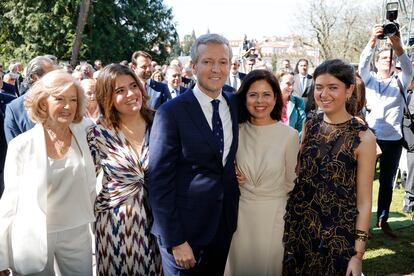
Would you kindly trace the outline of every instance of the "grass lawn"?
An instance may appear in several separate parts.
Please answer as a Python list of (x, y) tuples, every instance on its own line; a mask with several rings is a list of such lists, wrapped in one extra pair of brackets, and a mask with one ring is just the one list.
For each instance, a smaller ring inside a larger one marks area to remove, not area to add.
[(375, 275), (385, 275), (389, 276), (406, 275), (414, 275), (414, 224), (411, 218), (411, 215), (405, 214), (401, 211), (403, 202), (403, 198), (404, 192), (403, 188), (394, 190), (393, 194), (393, 198), (388, 221), (391, 227), (395, 231), (399, 238), (395, 240), (391, 240), (382, 233), (381, 229), (375, 227), (376, 217), (376, 211), (378, 190), (379, 184), (377, 178), (374, 183), (373, 204), (373, 210), (371, 222), (371, 226), (373, 238), (368, 241), (367, 248), (364, 258), (363, 267), (363, 273), (368, 276)]

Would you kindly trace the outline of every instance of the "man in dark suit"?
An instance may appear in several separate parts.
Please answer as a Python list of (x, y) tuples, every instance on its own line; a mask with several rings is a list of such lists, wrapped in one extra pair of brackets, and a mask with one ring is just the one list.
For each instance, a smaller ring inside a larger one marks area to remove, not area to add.
[(150, 79), (153, 72), (152, 64), (152, 56), (148, 53), (144, 51), (137, 51), (133, 53), (132, 58), (133, 69), (147, 93), (150, 98), (149, 103), (150, 107), (157, 111), (160, 105), (164, 103), (168, 97), (169, 90), (166, 84)]
[[(25, 109), (24, 104), (25, 95), (22, 95), (8, 104), (6, 107), (4, 123), (4, 131), (7, 143), (12, 139), (22, 133), (32, 128), (34, 124), (29, 118)], [(56, 69), (54, 63), (48, 58), (44, 56), (38, 56), (30, 61), (26, 69), (26, 78), (23, 82), (27, 83), (27, 88), (29, 88), (38, 80), (44, 75), (48, 72)]]
[(191, 49), (191, 58), (193, 62), (193, 70), (197, 77), (197, 83), (194, 88), (162, 105), (156, 113), (150, 137), (149, 182), (149, 196), (154, 218), (152, 232), (156, 237), (161, 250), (164, 271), (165, 275), (223, 275), (232, 236), (236, 229), (239, 193), (235, 172), (234, 162), (238, 141), (237, 104), (233, 93), (223, 92), (222, 88), (229, 75), (231, 52), (228, 40), (218, 34), (206, 34), (198, 38)]
[(239, 72), (240, 62), (237, 57), (233, 57), (231, 61), (231, 67), (229, 77), (227, 81), (226, 80), (226, 84), (234, 88), (235, 93), (239, 88), (241, 84), (242, 81), (246, 75), (245, 73)]
[(297, 62), (295, 70), (294, 83), (294, 88), (293, 95), (300, 97), (304, 100), (305, 104), (307, 104), (306, 103), (310, 88), (313, 82), (312, 76), (308, 73), (308, 60), (302, 58)]
[(170, 65), (166, 70), (165, 79), (166, 79), (169, 92), (170, 93), (166, 94), (167, 98), (164, 102), (172, 99), (180, 95), (186, 91), (187, 90), (185, 87), (181, 86), (182, 82), (181, 72), (180, 67), (179, 67), (175, 65)]
[[(4, 188), (4, 169), (5, 159), (7, 151), (7, 144), (4, 133), (4, 128), (0, 128), (0, 198), (1, 198)], [(5, 109), (7, 104), (16, 98), (16, 97), (9, 94), (5, 93), (0, 88), (0, 125), (3, 126), (4, 124), (4, 115)], [(2, 82), (0, 79), (0, 83)]]

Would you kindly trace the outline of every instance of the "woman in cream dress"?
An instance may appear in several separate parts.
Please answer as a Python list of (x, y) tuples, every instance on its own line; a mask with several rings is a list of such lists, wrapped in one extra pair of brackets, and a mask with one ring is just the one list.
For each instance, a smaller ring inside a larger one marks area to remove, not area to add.
[(237, 155), (237, 172), (243, 180), (240, 186), (241, 195), (239, 206), (238, 227), (233, 237), (226, 268), (225, 275), (281, 275), (282, 271), (283, 247), (282, 241), (284, 226), (283, 218), (287, 199), (287, 193), (292, 190), (295, 177), (296, 160), (299, 147), (297, 131), (281, 122), (282, 111), (283, 105), (281, 91), (276, 78), (269, 72), (265, 70), (254, 70), (246, 76), (239, 90), (238, 94), (240, 101), (240, 122), (239, 143)]

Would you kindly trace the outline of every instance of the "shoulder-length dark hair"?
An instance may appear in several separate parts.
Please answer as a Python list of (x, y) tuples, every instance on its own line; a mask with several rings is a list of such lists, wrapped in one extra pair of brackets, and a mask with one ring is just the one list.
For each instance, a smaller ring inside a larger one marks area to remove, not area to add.
[(100, 73), (96, 83), (96, 96), (99, 108), (104, 118), (105, 122), (112, 126), (118, 130), (120, 125), (120, 118), (119, 113), (116, 109), (114, 105), (113, 99), (113, 95), (115, 92), (115, 88), (116, 78), (121, 75), (128, 75), (132, 77), (137, 84), (142, 95), (142, 106), (140, 112), (145, 121), (150, 125), (153, 119), (153, 111), (149, 108), (148, 104), (149, 98), (137, 76), (135, 75), (129, 67), (119, 64), (110, 64), (105, 67)]
[(251, 115), (248, 111), (246, 105), (246, 99), (247, 93), (253, 83), (257, 81), (262, 80), (266, 81), (272, 88), (276, 101), (275, 105), (270, 115), (273, 120), (281, 120), (282, 114), (283, 104), (281, 90), (278, 82), (275, 76), (270, 72), (266, 70), (261, 70), (257, 69), (259, 70), (254, 70), (247, 74), (243, 80), (237, 94), (239, 102), (239, 123), (243, 123), (251, 120)]

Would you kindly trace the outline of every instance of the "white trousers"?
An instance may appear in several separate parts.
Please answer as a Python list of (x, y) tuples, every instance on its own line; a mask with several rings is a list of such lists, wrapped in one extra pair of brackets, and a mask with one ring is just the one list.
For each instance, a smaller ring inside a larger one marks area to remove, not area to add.
[[(89, 227), (89, 223), (75, 228), (63, 231), (52, 233), (48, 233), (47, 237), (48, 247), (48, 260), (45, 269), (41, 272), (29, 275), (33, 276), (44, 276), (59, 275), (66, 276), (92, 276), (92, 242)], [(56, 260), (56, 266), (59, 271), (54, 270), (55, 262)]]

